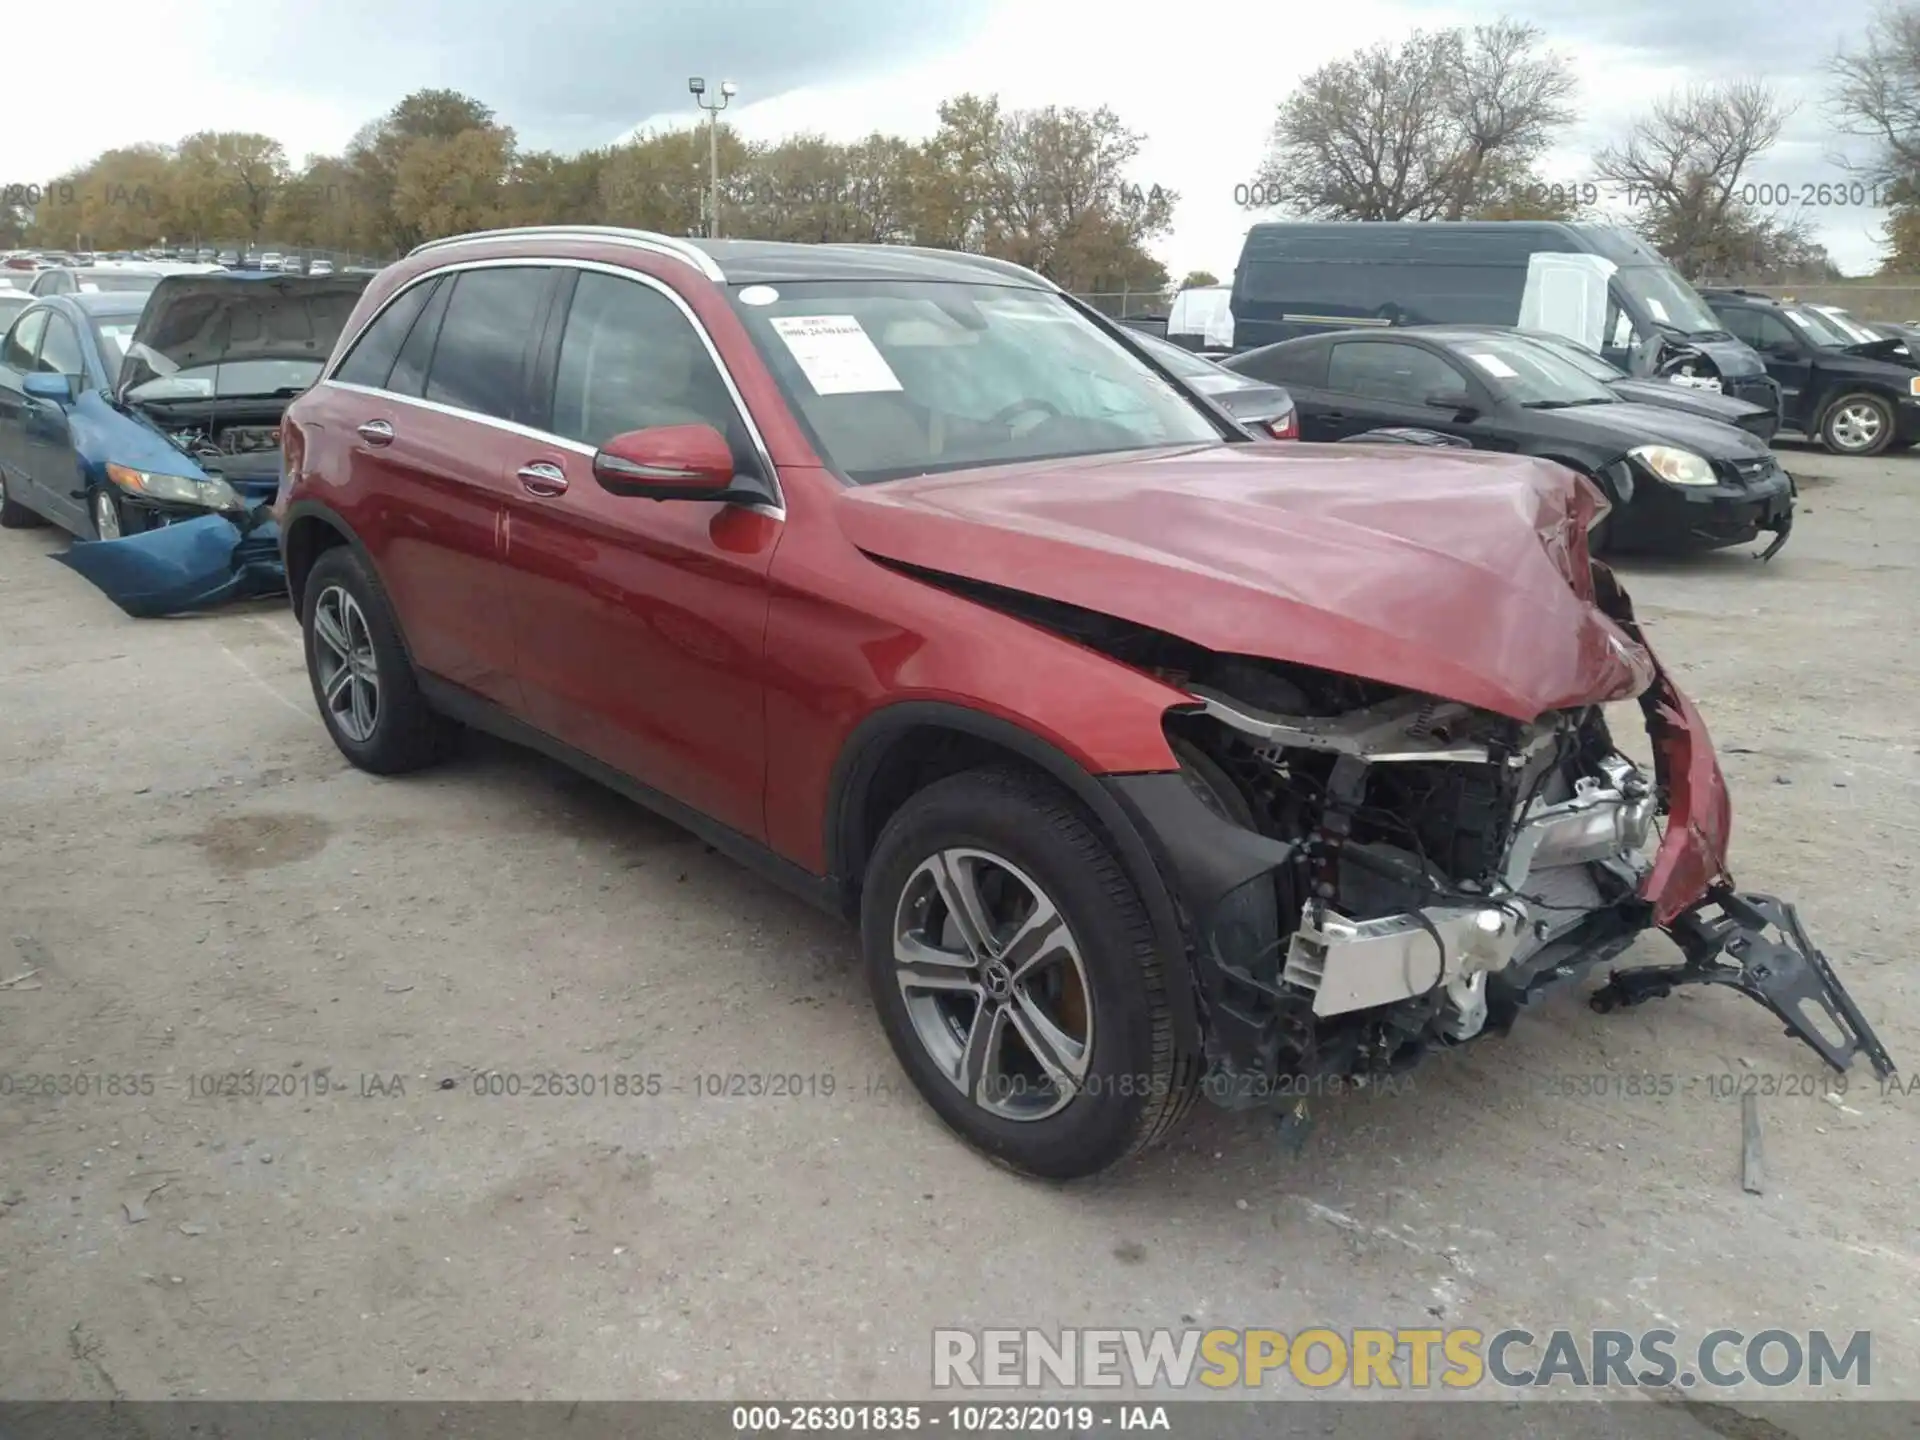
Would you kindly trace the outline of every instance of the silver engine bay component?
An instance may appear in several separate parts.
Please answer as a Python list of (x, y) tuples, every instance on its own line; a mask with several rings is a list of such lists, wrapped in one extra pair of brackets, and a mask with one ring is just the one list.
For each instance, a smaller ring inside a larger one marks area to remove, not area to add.
[(230, 425), (213, 430), (191, 429), (168, 433), (167, 438), (192, 458), (220, 460), (230, 455), (252, 454), (277, 450), (280, 444), (279, 427), (275, 425)]
[[(1270, 672), (1251, 678), (1243, 668), (1228, 686), (1188, 683), (1203, 736), (1210, 721), (1216, 742), (1202, 747), (1258, 813), (1263, 790), (1277, 838), (1294, 838), (1300, 856), (1292, 874), (1272, 881), (1273, 900), (1238, 898), (1225, 907), (1225, 933), (1238, 947), (1242, 972), (1260, 985), (1262, 947), (1278, 953), (1269, 973), (1281, 1008), (1293, 1007), (1291, 1045), (1305, 1057), (1344, 1029), (1347, 1041), (1383, 1061), (1405, 1047), (1460, 1043), (1481, 1034), (1499, 1004), (1510, 1008), (1540, 974), (1590, 948), (1582, 927), (1635, 895), (1652, 862), (1649, 851), (1660, 803), (1655, 786), (1615, 749), (1597, 707), (1551, 713), (1528, 726), (1433, 696), (1352, 688), (1328, 697)], [(1276, 931), (1270, 939), (1251, 944), (1244, 935)]]

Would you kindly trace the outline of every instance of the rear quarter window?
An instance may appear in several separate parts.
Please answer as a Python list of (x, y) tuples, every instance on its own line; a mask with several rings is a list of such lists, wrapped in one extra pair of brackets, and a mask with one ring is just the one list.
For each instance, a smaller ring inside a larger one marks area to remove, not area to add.
[(353, 347), (333, 377), (345, 382), (376, 388), (385, 387), (400, 351), (433, 290), (442, 282), (436, 277), (413, 285), (387, 305)]

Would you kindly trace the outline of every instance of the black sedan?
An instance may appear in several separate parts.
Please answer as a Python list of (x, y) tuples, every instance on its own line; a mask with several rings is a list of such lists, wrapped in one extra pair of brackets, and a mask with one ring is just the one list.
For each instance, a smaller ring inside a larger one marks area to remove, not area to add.
[[(1634, 377), (1579, 342), (1556, 333), (1530, 330), (1516, 332), (1551, 348), (1625, 400), (1674, 410), (1736, 426), (1769, 443), (1780, 425), (1776, 409), (1743, 400), (1716, 389), (1705, 389), (1669, 380)], [(1489, 331), (1503, 331), (1506, 327), (1488, 327)]]
[(1719, 421), (1624, 399), (1556, 351), (1516, 332), (1463, 327), (1420, 327), (1394, 330), (1336, 332), (1290, 340), (1231, 357), (1227, 368), (1288, 389), (1297, 407), (1303, 441), (1337, 441), (1384, 427), (1409, 427), (1458, 436), (1480, 449), (1536, 456), (1560, 462), (1591, 478), (1611, 500), (1612, 511), (1589, 541), (1593, 546), (1655, 550), (1704, 549), (1744, 543), (1766, 530), (1776, 534), (1768, 555), (1785, 542), (1793, 517), (1794, 484), (1762, 440)]

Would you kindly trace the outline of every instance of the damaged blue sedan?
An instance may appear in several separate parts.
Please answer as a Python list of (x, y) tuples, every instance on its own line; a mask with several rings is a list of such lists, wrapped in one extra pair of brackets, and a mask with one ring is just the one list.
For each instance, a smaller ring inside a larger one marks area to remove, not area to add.
[(280, 471), (279, 421), (288, 403), (316, 379), (365, 282), (364, 277), (199, 275), (167, 276), (149, 295), (101, 292), (42, 298), (19, 314), (0, 343), (0, 523), (11, 527), (49, 521), (86, 540), (118, 540), (211, 514), (242, 518), (274, 498)]
[(282, 470), (278, 423), (289, 402), (315, 381), (364, 285), (365, 276), (317, 278), (257, 274), (180, 276), (162, 280), (150, 295), (102, 292), (43, 298), (18, 315), (0, 342), (0, 527), (56, 523), (78, 539), (58, 560), (91, 580), (130, 616), (158, 616), (279, 591), (285, 584), (271, 509)]

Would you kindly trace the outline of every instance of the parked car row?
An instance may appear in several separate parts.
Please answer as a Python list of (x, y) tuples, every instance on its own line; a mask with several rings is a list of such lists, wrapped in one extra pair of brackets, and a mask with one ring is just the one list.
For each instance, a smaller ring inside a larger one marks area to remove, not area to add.
[[(857, 926), (874, 1005), (897, 1058), (931, 1108), (971, 1144), (1027, 1172), (1063, 1179), (1099, 1171), (1172, 1132), (1198, 1097), (1242, 1109), (1399, 1073), (1428, 1054), (1506, 1031), (1536, 995), (1590, 972), (1654, 929), (1677, 944), (1680, 963), (1615, 972), (1594, 1007), (1631, 1006), (1691, 984), (1722, 984), (1754, 999), (1835, 1070), (1893, 1063), (1787, 902), (1735, 889), (1727, 864), (1731, 804), (1706, 731), (1587, 538), (1623, 516), (1575, 470), (1694, 487), (1696, 465), (1772, 458), (1759, 437), (1715, 419), (1640, 404), (1540, 341), (1485, 326), (1311, 335), (1254, 352), (1285, 357), (1286, 404), (1266, 377), (1221, 368), (1106, 321), (1018, 265), (916, 247), (701, 241), (597, 227), (532, 227), (428, 243), (372, 280), (170, 275), (144, 304), (108, 291), (35, 299), (0, 341), (0, 522), (51, 513), (83, 535), (113, 528), (73, 508), (79, 493), (110, 496), (119, 525), (225, 499), (219, 488), (276, 473), (279, 541), (317, 711), (347, 761), (383, 776), (433, 765), (462, 725), (531, 745), (616, 788)], [(1290, 432), (1349, 439), (1324, 397), (1411, 391), (1456, 430), (1358, 429), (1359, 444), (1317, 445)], [(1614, 743), (1604, 707), (1638, 698), (1658, 764), (1643, 769)]]

